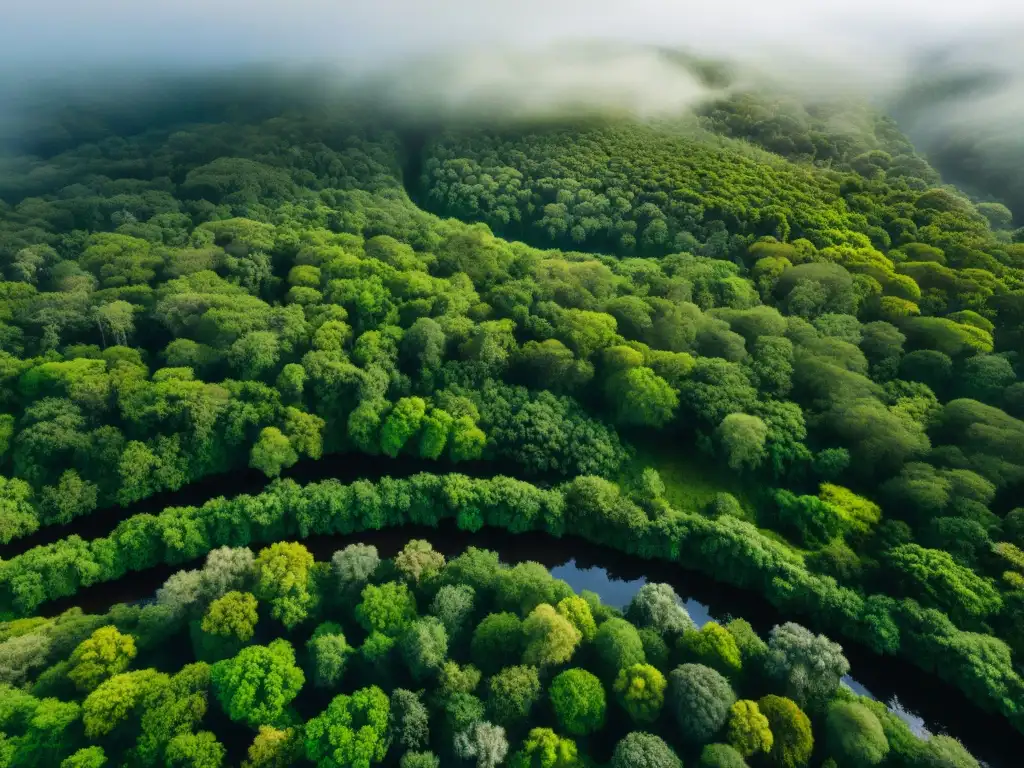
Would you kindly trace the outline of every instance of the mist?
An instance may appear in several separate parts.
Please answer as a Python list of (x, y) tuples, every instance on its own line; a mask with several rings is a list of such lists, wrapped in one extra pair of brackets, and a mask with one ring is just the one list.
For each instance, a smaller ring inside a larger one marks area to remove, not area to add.
[(783, 0), (779, 2), (646, 0), (484, 0), (436, 0), (430, 4), (408, 0), (183, 0), (140, 3), (123, 0), (40, 0), (7, 8), (0, 31), (0, 113), (8, 136), (25, 130), (24, 114), (51, 105), (71, 107), (186, 96), (242, 73), (251, 97), (272, 99), (271, 90), (325, 97), (341, 90), (359, 93), (396, 114), (424, 119), (532, 119), (552, 114), (623, 113), (643, 118), (677, 114), (716, 91), (664, 51), (684, 50), (730, 63), (743, 86), (763, 79), (807, 99), (861, 98), (893, 114), (922, 150), (944, 159), (953, 177), (982, 174), (993, 194), (1008, 198), (1024, 176), (1024, 137), (1017, 127), (1024, 112), (1024, 55), (1018, 42), (1024, 29), (1024, 8), (1014, 0), (978, 0), (970, 3), (935, 0)]

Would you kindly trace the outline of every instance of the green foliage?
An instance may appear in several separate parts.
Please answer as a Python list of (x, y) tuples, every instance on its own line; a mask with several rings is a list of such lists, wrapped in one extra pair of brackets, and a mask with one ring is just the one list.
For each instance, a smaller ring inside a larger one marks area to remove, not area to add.
[(399, 643), (402, 656), (414, 679), (421, 681), (438, 674), (446, 659), (448, 650), (448, 637), (444, 626), (437, 617), (430, 616), (413, 621), (404, 631)]
[(826, 740), (829, 753), (834, 756), (841, 766), (853, 768), (867, 768), (881, 764), (889, 750), (889, 744), (881, 724), (873, 712), (858, 703), (834, 703), (829, 709), (826, 726)]
[(537, 668), (528, 666), (515, 666), (502, 669), (489, 680), (487, 706), (489, 712), (500, 725), (511, 726), (526, 721), (535, 703), (539, 700), (542, 691)]
[(356, 608), (356, 616), (361, 626), (368, 632), (377, 632), (391, 636), (398, 636), (417, 617), (415, 598), (406, 585), (394, 582), (388, 582), (379, 586), (371, 584), (363, 588), (361, 595), (362, 599)]
[(571, 622), (556, 611), (551, 605), (542, 604), (534, 608), (524, 621), (522, 627), (526, 643), (523, 655), (524, 664), (541, 668), (562, 664), (569, 661), (582, 637), (581, 633)]
[(656, 668), (648, 664), (635, 664), (620, 670), (613, 687), (618, 702), (636, 723), (652, 723), (656, 721), (664, 704), (666, 681), (664, 675)]
[(808, 764), (813, 749), (814, 743), (810, 721), (801, 709), (790, 699), (774, 695), (767, 695), (757, 702), (762, 715), (767, 718), (774, 741), (768, 756), (770, 763), (781, 768), (799, 768)]
[(645, 658), (642, 641), (635, 627), (627, 621), (617, 618), (611, 618), (601, 624), (595, 637), (594, 644), (603, 674), (609, 681), (615, 680), (620, 671), (637, 664), (644, 664)]
[(578, 755), (576, 744), (572, 740), (561, 737), (549, 728), (533, 728), (529, 733), (520, 750), (511, 757), (509, 764), (512, 768), (578, 768), (583, 764)]
[(710, 744), (703, 747), (698, 764), (698, 768), (748, 768), (743, 756), (731, 746), (723, 744)]
[(136, 655), (135, 639), (130, 635), (123, 635), (113, 625), (97, 629), (92, 635), (77, 646), (72, 653), (69, 662), (68, 677), (79, 690), (86, 692), (92, 691), (104, 681), (126, 670)]
[(316, 598), (310, 589), (310, 570), (313, 564), (313, 557), (303, 545), (297, 543), (278, 542), (260, 551), (255, 563), (256, 571), (255, 595), (271, 606), (271, 616), (290, 628), (305, 619)]
[(730, 710), (726, 733), (726, 740), (742, 757), (747, 758), (771, 751), (774, 740), (767, 718), (761, 713), (756, 702), (748, 700), (739, 700), (733, 704)]
[(315, 686), (331, 689), (340, 683), (350, 656), (354, 651), (348, 644), (340, 626), (330, 622), (326, 622), (317, 627), (312, 636), (307, 642), (306, 646), (310, 661), (311, 676)]
[(715, 622), (708, 622), (699, 630), (691, 630), (684, 633), (678, 646), (686, 659), (712, 668), (727, 676), (735, 677), (741, 670), (742, 660), (739, 648), (733, 636), (723, 627)]
[(840, 646), (823, 635), (815, 635), (804, 627), (792, 622), (774, 627), (771, 633), (764, 665), (767, 673), (782, 683), (785, 692), (796, 701), (807, 705), (828, 700), (839, 686), (841, 678), (849, 671), (850, 666)]
[(683, 664), (669, 674), (669, 700), (680, 735), (688, 741), (698, 744), (710, 741), (725, 724), (736, 697), (728, 681), (713, 669), (699, 664)]
[(654, 629), (662, 634), (679, 635), (695, 627), (680, 600), (670, 585), (666, 584), (648, 583), (643, 585), (631, 601), (626, 611), (626, 617), (638, 627)]
[(682, 762), (668, 745), (658, 736), (643, 732), (632, 732), (625, 737), (616, 745), (610, 764), (612, 768), (682, 768)]
[(236, 657), (213, 664), (211, 671), (211, 684), (213, 692), (224, 711), (233, 720), (246, 722), (252, 727), (277, 724), (305, 682), (305, 676), (295, 663), (294, 651), (287, 641), (278, 638), (266, 646), (249, 646), (241, 650)]
[(203, 731), (195, 734), (187, 733), (176, 736), (169, 742), (166, 752), (166, 763), (169, 768), (220, 768), (226, 753), (225, 747), (219, 743), (214, 734), (208, 731)]
[(501, 658), (519, 658), (525, 643), (522, 631), (522, 622), (516, 614), (506, 612), (487, 615), (474, 630), (471, 646), (471, 657), (476, 665), (485, 672), (495, 672), (501, 667)]
[(388, 748), (387, 733), (390, 709), (388, 698), (376, 685), (355, 691), (352, 695), (340, 695), (332, 699), (326, 710), (306, 723), (304, 743), (306, 757), (317, 764), (331, 768), (341, 768), (346, 765), (355, 768), (366, 768), (383, 760)]
[(597, 731), (604, 725), (606, 709), (605, 691), (599, 679), (585, 669), (573, 668), (560, 673), (553, 679), (549, 688), (549, 693), (552, 709), (559, 724), (567, 733), (580, 736)]

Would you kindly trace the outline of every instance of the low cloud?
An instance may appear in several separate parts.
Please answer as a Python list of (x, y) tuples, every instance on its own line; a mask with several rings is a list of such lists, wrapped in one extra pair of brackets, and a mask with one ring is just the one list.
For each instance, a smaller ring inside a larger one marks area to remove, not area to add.
[(58, 102), (156, 98), (177, 77), (200, 83), (255, 64), (290, 77), (312, 93), (357, 86), (382, 104), (410, 115), (506, 119), (550, 113), (624, 112), (645, 117), (678, 112), (709, 93), (708, 88), (662, 49), (682, 49), (735, 62), (744, 77), (768, 77), (809, 98), (865, 97), (893, 112), (924, 148), (942, 152), (966, 141), (992, 167), (1024, 153), (1020, 121), (1024, 114), (1024, 8), (1015, 0), (975, 0), (969, 3), (938, 0), (784, 0), (758, 4), (745, 0), (589, 0), (290, 0), (155, 0), (146, 4), (127, 0), (11, 0), (0, 26), (0, 113), (6, 113), (9, 130), (24, 104)]

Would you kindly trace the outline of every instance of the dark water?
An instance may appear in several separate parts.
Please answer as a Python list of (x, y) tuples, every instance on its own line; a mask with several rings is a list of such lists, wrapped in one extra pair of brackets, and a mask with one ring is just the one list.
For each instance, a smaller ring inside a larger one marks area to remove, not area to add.
[[(472, 545), (498, 552), (504, 562), (512, 564), (529, 560), (540, 562), (577, 591), (587, 589), (600, 595), (604, 603), (622, 608), (646, 581), (669, 582), (682, 598), (692, 618), (699, 626), (710, 620), (724, 621), (734, 617), (747, 619), (763, 637), (777, 624), (790, 619), (814, 627), (812, 616), (783, 616), (760, 596), (718, 582), (674, 564), (633, 557), (571, 537), (557, 538), (541, 533), (515, 534), (490, 528), (474, 533), (461, 531), (450, 522), (437, 528), (407, 527), (343, 536), (314, 536), (303, 542), (319, 561), (329, 559), (332, 553), (350, 543), (359, 542), (375, 545), (383, 558), (395, 555), (410, 538), (425, 538), (450, 559)], [(1020, 765), (1022, 737), (1000, 716), (983, 713), (954, 688), (896, 658), (880, 656), (863, 647), (844, 643), (844, 651), (851, 663), (852, 675), (845, 681), (859, 693), (885, 702), (920, 734), (946, 734), (959, 738), (975, 756), (992, 768), (1010, 768)], [(98, 585), (81, 590), (77, 596), (42, 606), (44, 615), (54, 615), (74, 605), (88, 612), (104, 612), (117, 603), (148, 599), (173, 571), (202, 566), (203, 558), (186, 565), (153, 568), (111, 584)]]

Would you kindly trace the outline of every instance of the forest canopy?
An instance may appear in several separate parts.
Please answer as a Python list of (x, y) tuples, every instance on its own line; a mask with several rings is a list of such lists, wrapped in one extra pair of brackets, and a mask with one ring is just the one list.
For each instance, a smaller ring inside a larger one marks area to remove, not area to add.
[[(861, 104), (804, 102), (738, 87), (701, 102), (686, 116), (641, 122), (616, 117), (539, 123), (412, 125), (346, 102), (324, 110), (299, 100), (257, 99), (160, 115), (148, 104), (62, 115), (51, 132), (3, 159), (0, 193), (0, 673), (13, 703), (0, 718), (0, 764), (221, 766), (243, 728), (251, 768), (306, 760), (327, 765), (560, 765), (752, 765), (922, 768), (975, 765), (954, 739), (916, 740), (889, 711), (838, 686), (849, 667), (838, 640), (916, 665), (989, 714), (1024, 732), (1024, 237), (1006, 206), (948, 184), (891, 119)], [(665, 585), (647, 584), (623, 613), (573, 592), (535, 563), (506, 568), (479, 551), (448, 561), (424, 541), (413, 541), (389, 562), (360, 546), (318, 563), (301, 540), (446, 521), (467, 532), (487, 528), (565, 536), (701, 572), (763, 597), (786, 617), (765, 641), (735, 622), (696, 627)], [(204, 558), (207, 565), (171, 576), (152, 603), (44, 618), (90, 589)], [(241, 495), (185, 495), (247, 470), (264, 479)], [(288, 477), (348, 462), (377, 474), (302, 484)], [(687, 61), (702, 83), (728, 82), (729, 72)]]

